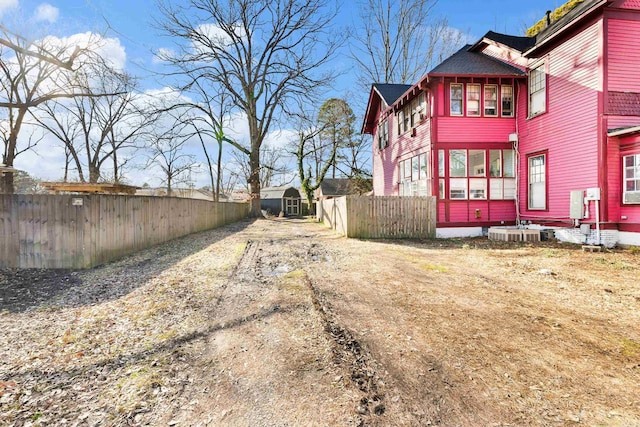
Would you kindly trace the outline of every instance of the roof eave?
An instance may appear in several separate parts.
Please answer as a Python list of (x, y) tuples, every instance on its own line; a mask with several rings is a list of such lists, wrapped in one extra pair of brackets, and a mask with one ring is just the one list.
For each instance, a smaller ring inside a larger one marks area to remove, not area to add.
[(640, 125), (638, 126), (637, 126), (609, 131), (607, 135), (610, 137), (615, 137), (627, 135), (640, 132)]
[(573, 20), (563, 26), (548, 37), (544, 39), (539, 43), (537, 43), (530, 49), (522, 53), (523, 56), (529, 58), (536, 52), (547, 46), (552, 41), (556, 40), (580, 23), (598, 9), (606, 5), (611, 0), (601, 0), (579, 15), (573, 18)]

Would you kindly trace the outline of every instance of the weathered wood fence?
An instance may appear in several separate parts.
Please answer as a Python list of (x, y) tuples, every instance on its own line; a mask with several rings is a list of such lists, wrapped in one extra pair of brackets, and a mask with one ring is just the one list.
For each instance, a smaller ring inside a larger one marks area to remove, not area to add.
[(106, 195), (0, 195), (0, 268), (88, 268), (108, 262), (133, 252), (185, 235), (213, 228), (237, 221), (248, 216), (249, 205), (237, 203), (218, 203), (201, 200), (161, 197)]
[(348, 196), (318, 201), (317, 206), (317, 218), (328, 226), (347, 237), (366, 238), (434, 238), (436, 233), (436, 197), (431, 197)]

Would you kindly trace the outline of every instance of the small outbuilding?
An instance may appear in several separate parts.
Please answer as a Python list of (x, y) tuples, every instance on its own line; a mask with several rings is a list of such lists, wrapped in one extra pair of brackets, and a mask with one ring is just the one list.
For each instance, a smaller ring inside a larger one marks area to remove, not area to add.
[(321, 183), (315, 194), (315, 198), (318, 200), (329, 199), (342, 196), (366, 194), (368, 192), (372, 190), (372, 181), (369, 179), (324, 179)]
[(269, 187), (261, 189), (261, 209), (269, 214), (278, 215), (282, 212), (287, 216), (296, 216), (301, 215), (301, 196), (299, 190), (293, 187)]

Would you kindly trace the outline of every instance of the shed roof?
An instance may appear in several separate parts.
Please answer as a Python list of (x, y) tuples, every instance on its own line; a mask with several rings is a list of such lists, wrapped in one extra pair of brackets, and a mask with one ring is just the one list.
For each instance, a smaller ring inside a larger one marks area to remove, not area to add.
[(521, 76), (525, 75), (524, 71), (484, 54), (470, 51), (471, 45), (466, 45), (437, 66), (428, 73), (430, 75), (481, 75), (507, 76)]
[(299, 198), (299, 191), (295, 187), (289, 186), (282, 186), (280, 187), (270, 187), (262, 188), (260, 193), (261, 199), (282, 199), (289, 190), (292, 190), (297, 193)]

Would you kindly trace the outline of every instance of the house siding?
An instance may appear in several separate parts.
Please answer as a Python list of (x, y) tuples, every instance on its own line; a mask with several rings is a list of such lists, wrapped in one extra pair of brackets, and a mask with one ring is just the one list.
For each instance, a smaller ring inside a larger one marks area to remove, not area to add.
[(459, 143), (506, 142), (509, 140), (509, 134), (514, 133), (516, 129), (516, 122), (514, 118), (506, 118), (456, 117), (446, 116), (438, 118), (437, 133), (437, 142), (442, 143), (452, 142)]
[(509, 64), (524, 71), (527, 69), (528, 60), (518, 53), (509, 49), (501, 47), (497, 45), (488, 44), (480, 51), (484, 54), (492, 57)]
[[(573, 190), (599, 186), (599, 129), (598, 122), (599, 94), (602, 90), (601, 73), (601, 39), (602, 19), (598, 19), (571, 39), (555, 48), (542, 58), (546, 61), (548, 74), (547, 83), (547, 112), (529, 119), (522, 112), (527, 111), (527, 96), (522, 96), (519, 103), (520, 155), (520, 207), (523, 220), (569, 220), (569, 193)], [(547, 150), (547, 205), (545, 211), (528, 210), (528, 155)], [(527, 94), (527, 87), (520, 87), (521, 93)]]
[[(638, 64), (640, 64), (640, 51), (637, 47), (640, 40), (640, 20), (607, 19), (608, 30), (607, 39), (608, 48), (607, 61), (607, 78), (609, 91), (630, 92), (640, 93), (640, 80), (638, 77)], [(640, 19), (637, 15), (635, 19)]]
[(380, 196), (399, 195), (398, 186), (399, 178), (398, 163), (401, 161), (421, 153), (430, 151), (431, 119), (427, 118), (415, 127), (416, 136), (412, 136), (411, 130), (400, 135), (397, 134), (397, 124), (398, 116), (392, 113), (387, 119), (390, 125), (389, 130), (389, 144), (384, 150), (379, 150), (377, 146), (377, 127), (374, 135), (373, 152), (373, 174), (374, 194)]

